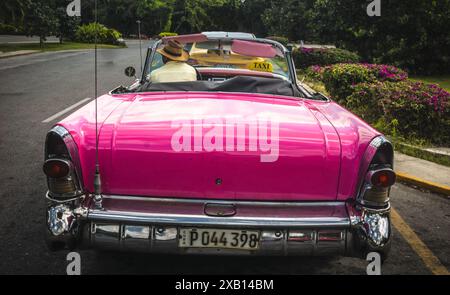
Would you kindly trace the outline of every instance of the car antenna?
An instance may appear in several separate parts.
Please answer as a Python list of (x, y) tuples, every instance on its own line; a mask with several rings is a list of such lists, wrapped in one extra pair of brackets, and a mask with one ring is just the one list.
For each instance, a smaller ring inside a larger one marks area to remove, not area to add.
[(94, 185), (94, 197), (95, 207), (98, 209), (102, 209), (101, 179), (100, 174), (100, 170), (98, 150), (99, 139), (98, 128), (98, 122), (97, 99), (97, 90), (98, 85), (97, 80), (97, 40), (98, 30), (97, 7), (97, 0), (95, 0), (94, 9), (95, 26), (94, 43), (94, 78), (95, 84), (94, 88), (95, 94), (94, 98), (95, 102), (95, 138), (96, 136), (95, 145), (96, 145), (95, 152), (95, 173), (93, 185)]
[(140, 68), (141, 74), (143, 69), (142, 60), (142, 49), (141, 34), (140, 25), (141, 27), (141, 22), (142, 21), (138, 20), (136, 22), (138, 25), (138, 35), (139, 43), (140, 59)]

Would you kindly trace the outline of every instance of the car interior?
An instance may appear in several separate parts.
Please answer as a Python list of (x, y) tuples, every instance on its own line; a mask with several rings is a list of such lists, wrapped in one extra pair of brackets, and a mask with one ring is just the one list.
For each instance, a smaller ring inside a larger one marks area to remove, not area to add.
[[(226, 79), (220, 81), (210, 80), (203, 80), (184, 82), (158, 83), (153, 83), (149, 81), (142, 84), (135, 90), (138, 92), (151, 92), (156, 91), (160, 92), (169, 91), (196, 91), (219, 92), (233, 92), (256, 93), (269, 94), (274, 95), (293, 96), (300, 97), (301, 95), (297, 89), (295, 89), (289, 81), (282, 79), (277, 79), (265, 77), (239, 75), (232, 77), (226, 77)], [(217, 76), (210, 76), (213, 80)]]

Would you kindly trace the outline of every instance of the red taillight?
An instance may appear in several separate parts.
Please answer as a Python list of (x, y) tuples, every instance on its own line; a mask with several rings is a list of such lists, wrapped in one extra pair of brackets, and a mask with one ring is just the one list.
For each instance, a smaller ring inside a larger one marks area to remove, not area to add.
[(70, 165), (68, 162), (61, 160), (47, 160), (44, 164), (43, 168), (44, 172), (48, 177), (55, 178), (59, 178), (66, 177), (70, 172)]
[(379, 170), (370, 172), (371, 173), (370, 180), (373, 185), (380, 187), (387, 187), (391, 186), (395, 183), (396, 177), (395, 172), (390, 169), (383, 169)]

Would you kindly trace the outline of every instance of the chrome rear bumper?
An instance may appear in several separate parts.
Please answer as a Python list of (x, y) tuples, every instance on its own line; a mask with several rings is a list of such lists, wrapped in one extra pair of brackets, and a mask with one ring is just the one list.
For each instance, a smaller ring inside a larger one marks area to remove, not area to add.
[[(377, 251), (384, 254), (389, 249), (390, 231), (389, 208), (379, 211), (370, 210), (348, 202), (263, 202), (171, 199), (118, 196), (103, 196), (102, 210), (90, 205), (89, 197), (74, 203), (50, 203), (48, 213), (49, 233), (49, 241), (69, 246), (102, 248), (116, 250), (184, 254), (290, 255), (330, 255), (363, 256), (366, 252)], [(256, 250), (242, 250), (215, 248), (178, 248), (179, 229), (183, 227), (196, 227), (220, 229), (260, 230), (260, 247)]]

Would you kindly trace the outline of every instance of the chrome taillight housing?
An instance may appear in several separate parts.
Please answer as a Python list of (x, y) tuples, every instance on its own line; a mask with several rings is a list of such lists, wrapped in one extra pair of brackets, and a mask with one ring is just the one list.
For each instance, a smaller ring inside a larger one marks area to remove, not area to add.
[(365, 205), (380, 206), (385, 206), (389, 200), (389, 192), (390, 188), (395, 182), (395, 174), (393, 170), (389, 168), (383, 168), (375, 170), (369, 170), (366, 176), (363, 187), (361, 191), (361, 200)]
[(45, 148), (45, 161), (43, 167), (44, 172), (47, 176), (48, 194), (49, 198), (57, 200), (66, 200), (75, 198), (83, 194), (81, 179), (81, 168), (79, 163), (78, 150), (76, 145), (70, 133), (62, 126), (54, 126), (47, 134)]
[(361, 166), (359, 192), (358, 191), (357, 201), (361, 204), (368, 207), (383, 208), (389, 206), (390, 187), (396, 182), (396, 176), (393, 170), (393, 148), (391, 143), (382, 136), (379, 136), (372, 140), (367, 149), (364, 155)]

